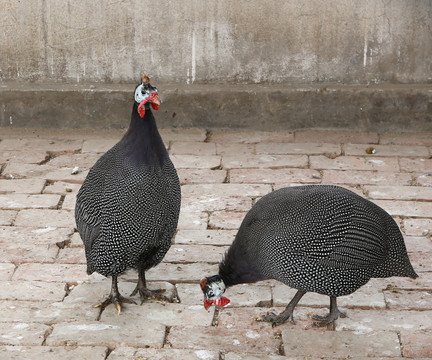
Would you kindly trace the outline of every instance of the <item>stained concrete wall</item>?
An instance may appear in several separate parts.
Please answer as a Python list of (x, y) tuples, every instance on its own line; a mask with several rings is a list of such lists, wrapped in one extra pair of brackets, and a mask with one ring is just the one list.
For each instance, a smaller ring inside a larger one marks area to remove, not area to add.
[(108, 83), (135, 82), (142, 71), (149, 72), (158, 83), (277, 83), (332, 82), (355, 83), (419, 83), (432, 82), (432, 0), (373, 0), (357, 1), (335, 0), (143, 0), (108, 1), (96, 0), (0, 0), (0, 80), (5, 81), (103, 82)]
[(97, 0), (0, 0), (0, 127), (65, 127), (118, 128), (128, 126), (133, 90), (143, 71), (149, 73), (153, 83), (158, 86), (163, 103), (156, 117), (162, 126), (234, 127), (247, 129), (280, 130), (316, 127), (335, 127), (379, 131), (432, 131), (432, 0), (371, 0), (357, 1), (335, 0)]

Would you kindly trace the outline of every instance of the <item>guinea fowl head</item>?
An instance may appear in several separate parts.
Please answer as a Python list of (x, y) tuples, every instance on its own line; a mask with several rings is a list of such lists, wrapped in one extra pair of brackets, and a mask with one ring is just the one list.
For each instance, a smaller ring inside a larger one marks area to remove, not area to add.
[(216, 275), (201, 279), (200, 284), (202, 290), (204, 294), (204, 306), (206, 310), (213, 304), (220, 307), (227, 306), (231, 301), (227, 298), (222, 296), (226, 289), (225, 284), (220, 275)]
[(134, 97), (135, 101), (137, 105), (137, 110), (141, 118), (143, 118), (145, 114), (146, 110), (148, 110), (151, 103), (153, 109), (158, 110), (161, 103), (160, 98), (159, 100), (158, 92), (157, 88), (151, 85), (150, 81), (148, 76), (144, 74), (142, 77), (142, 83), (136, 87)]

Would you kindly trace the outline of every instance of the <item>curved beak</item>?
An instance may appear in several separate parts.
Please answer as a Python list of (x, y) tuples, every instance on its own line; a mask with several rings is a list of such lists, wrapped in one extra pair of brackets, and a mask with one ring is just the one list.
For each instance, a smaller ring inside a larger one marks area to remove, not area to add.
[(161, 101), (159, 97), (157, 92), (153, 92), (150, 94), (150, 98), (149, 100), (151, 103), (159, 106), (161, 103)]

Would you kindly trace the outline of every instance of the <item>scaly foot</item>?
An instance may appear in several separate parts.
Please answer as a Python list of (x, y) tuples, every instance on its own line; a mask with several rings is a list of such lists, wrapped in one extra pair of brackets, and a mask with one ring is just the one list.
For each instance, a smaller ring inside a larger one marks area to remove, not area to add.
[(161, 294), (161, 293), (165, 292), (165, 289), (159, 289), (151, 290), (143, 286), (138, 283), (138, 284), (130, 296), (134, 296), (138, 293), (139, 293), (141, 301), (141, 305), (143, 304), (145, 300), (153, 299), (156, 300), (168, 302), (172, 301), (167, 297)]
[(96, 305), (95, 306), (95, 307), (99, 307), (100, 309), (99, 313), (96, 319), (98, 321), (100, 320), (102, 313), (106, 307), (110, 304), (114, 304), (118, 312), (118, 314), (120, 314), (122, 309), (123, 303), (127, 303), (134, 304), (136, 305), (136, 302), (130, 299), (128, 299), (124, 297), (118, 293), (115, 293), (111, 292), (107, 299), (101, 303)]

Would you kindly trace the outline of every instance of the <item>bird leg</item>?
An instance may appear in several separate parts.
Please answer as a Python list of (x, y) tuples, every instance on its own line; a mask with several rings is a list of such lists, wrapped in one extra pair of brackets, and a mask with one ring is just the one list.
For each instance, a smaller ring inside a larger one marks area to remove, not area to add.
[(139, 293), (141, 301), (141, 305), (143, 304), (145, 300), (149, 299), (153, 299), (157, 300), (170, 302), (169, 298), (165, 296), (160, 294), (161, 293), (165, 291), (164, 289), (159, 289), (151, 290), (147, 288), (146, 283), (145, 275), (145, 271), (142, 266), (138, 266), (138, 274), (139, 276), (137, 285), (133, 292), (132, 292), (130, 296), (134, 296), (138, 293)]
[(119, 293), (117, 281), (117, 276), (113, 274), (112, 279), (112, 284), (111, 291), (107, 299), (101, 303), (95, 306), (100, 308), (100, 310), (96, 320), (99, 321), (104, 310), (110, 303), (114, 304), (118, 312), (119, 315), (121, 311), (123, 303), (127, 303), (136, 304), (133, 300), (125, 298)]
[(316, 326), (326, 326), (332, 324), (334, 324), (334, 321), (340, 317), (342, 318), (346, 317), (346, 314), (338, 309), (337, 304), (337, 298), (334, 296), (330, 296), (330, 311), (328, 315), (324, 316), (315, 315), (311, 318), (318, 321), (313, 324)]
[(271, 322), (273, 327), (280, 325), (287, 321), (289, 319), (294, 325), (295, 323), (293, 313), (295, 307), (306, 292), (302, 290), (298, 290), (284, 311), (279, 314), (272, 313), (268, 313), (260, 316), (256, 321), (262, 321)]

